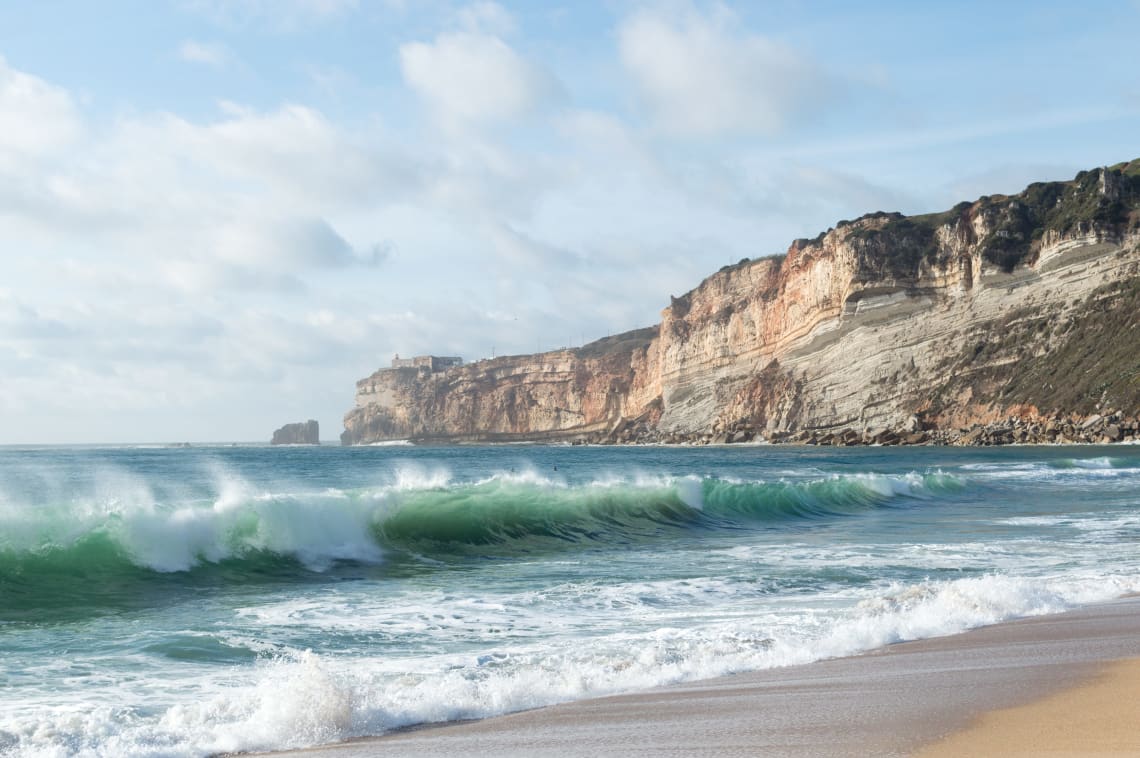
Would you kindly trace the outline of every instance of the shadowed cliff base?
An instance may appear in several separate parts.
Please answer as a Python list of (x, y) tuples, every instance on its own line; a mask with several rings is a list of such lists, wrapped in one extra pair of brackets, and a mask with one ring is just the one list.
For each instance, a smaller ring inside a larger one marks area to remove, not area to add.
[(1018, 195), (984, 197), (942, 213), (915, 216), (878, 212), (840, 223), (812, 240), (795, 240), (785, 255), (743, 261), (723, 268), (664, 308), (660, 325), (605, 338), (580, 348), (486, 360), (442, 369), (402, 368), (381, 370), (358, 382), (355, 407), (345, 416), (344, 445), (403, 440), (437, 443), (554, 442), (699, 444), (757, 442), (846, 445), (1125, 442), (1140, 438), (1140, 354), (1135, 349), (1140, 321), (1140, 160), (1079, 173), (1071, 182), (1034, 183)]

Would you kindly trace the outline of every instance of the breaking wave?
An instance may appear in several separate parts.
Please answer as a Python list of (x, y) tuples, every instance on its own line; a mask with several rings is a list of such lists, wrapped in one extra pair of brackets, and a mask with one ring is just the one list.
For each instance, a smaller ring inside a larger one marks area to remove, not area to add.
[(254, 492), (242, 482), (224, 482), (212, 499), (161, 500), (137, 482), (103, 497), (23, 506), (0, 502), (0, 594), (15, 608), (73, 601), (75, 596), (127, 601), (142, 582), (214, 582), (243, 578), (260, 581), (284, 581), (327, 571), (338, 564), (381, 565), (388, 556), (414, 554), (439, 559), (476, 553), (500, 556), (648, 542), (688, 531), (801, 525), (950, 495), (966, 486), (961, 478), (939, 472), (893, 476), (873, 474), (823, 476), (801, 481), (752, 482), (690, 476), (605, 479), (576, 485), (530, 473), (505, 473), (475, 482), (452, 482), (445, 471), (401, 470), (390, 484), (375, 488), (276, 493)]

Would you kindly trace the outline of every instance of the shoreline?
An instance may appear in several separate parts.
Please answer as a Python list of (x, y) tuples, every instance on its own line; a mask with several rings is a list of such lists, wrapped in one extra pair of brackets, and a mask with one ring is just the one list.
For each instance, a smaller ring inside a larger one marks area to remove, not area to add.
[[(492, 754), (499, 756), (695, 755), (716, 756), (747, 755), (783, 756), (906, 755), (962, 733), (994, 712), (1022, 708), (1092, 686), (1115, 662), (1140, 658), (1140, 596), (1131, 596), (1062, 613), (1018, 619), (944, 637), (899, 643), (855, 656), (679, 684), (634, 693), (572, 702), (475, 721), (424, 725), (375, 737), (279, 753), (307, 758), (362, 758), (366, 756), (418, 756)], [(1140, 664), (1127, 669), (1140, 675)]]

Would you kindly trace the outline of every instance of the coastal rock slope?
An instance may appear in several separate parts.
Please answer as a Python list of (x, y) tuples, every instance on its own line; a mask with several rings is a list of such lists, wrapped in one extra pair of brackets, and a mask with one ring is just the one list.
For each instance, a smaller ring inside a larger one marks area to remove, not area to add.
[[(422, 368), (383, 369), (357, 383), (355, 407), (345, 416), (344, 444), (410, 439), (442, 441), (577, 440), (592, 442), (782, 440), (919, 441), (960, 436), (972, 426), (1014, 423), (1043, 439), (1070, 439), (1096, 416), (1095, 435), (1119, 439), (1136, 432), (1140, 400), (1140, 165), (1139, 161), (1079, 173), (1073, 181), (1034, 184), (1018, 195), (984, 197), (941, 213), (910, 217), (881, 211), (839, 224), (812, 240), (796, 240), (784, 256), (743, 260), (714, 274), (664, 308), (660, 325), (600, 340), (580, 348), (479, 361), (438, 371)], [(996, 439), (992, 429), (967, 441)]]

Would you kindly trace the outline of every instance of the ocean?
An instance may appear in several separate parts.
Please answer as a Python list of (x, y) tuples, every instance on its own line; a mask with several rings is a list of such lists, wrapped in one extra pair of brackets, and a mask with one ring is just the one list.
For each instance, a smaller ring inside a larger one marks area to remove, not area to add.
[(898, 641), (941, 636), (1017, 617), (1053, 613), (1140, 591), (1140, 447), (911, 448), (466, 446), (280, 447), (222, 446), (0, 447), (0, 756), (195, 756), (318, 745), (420, 724), (491, 716), (571, 700), (857, 653)]

